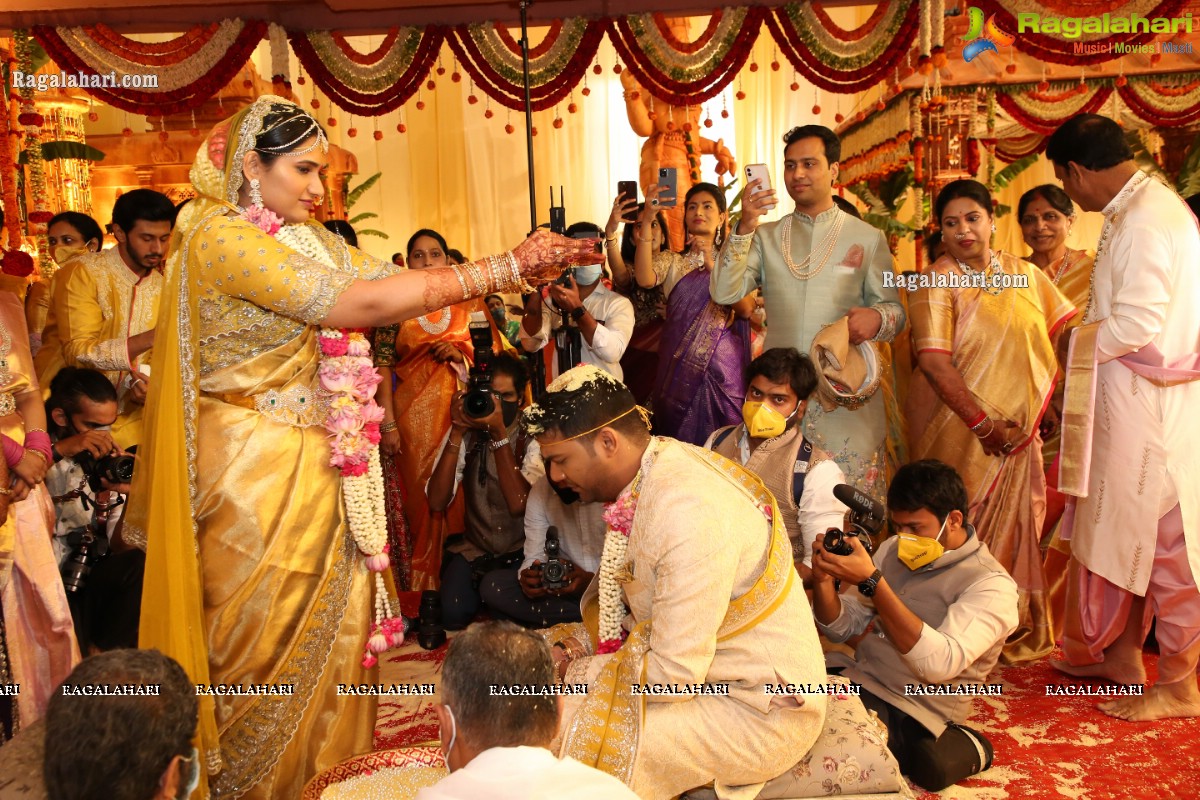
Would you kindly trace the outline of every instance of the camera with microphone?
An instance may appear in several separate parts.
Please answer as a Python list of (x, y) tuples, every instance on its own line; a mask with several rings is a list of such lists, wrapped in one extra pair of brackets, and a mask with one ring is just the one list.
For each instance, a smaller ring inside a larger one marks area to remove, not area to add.
[(850, 509), (849, 522), (845, 530), (830, 528), (824, 536), (823, 545), (827, 552), (841, 556), (849, 555), (853, 552), (849, 537), (857, 538), (868, 554), (873, 554), (872, 537), (877, 534), (884, 524), (884, 514), (882, 506), (871, 497), (847, 484), (840, 484), (834, 487), (834, 496)]

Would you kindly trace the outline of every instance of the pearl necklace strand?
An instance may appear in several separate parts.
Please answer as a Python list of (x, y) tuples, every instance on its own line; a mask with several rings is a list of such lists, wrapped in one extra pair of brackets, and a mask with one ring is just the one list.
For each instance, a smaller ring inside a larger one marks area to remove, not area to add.
[[(816, 276), (824, 269), (835, 247), (847, 215), (839, 210), (835, 220), (819, 246), (810, 250), (809, 254), (797, 264), (792, 258), (792, 228), (798, 219), (794, 212), (783, 227), (782, 236), (782, 250), (785, 263), (793, 275), (799, 280), (807, 280)], [(819, 259), (814, 267), (813, 260), (819, 253)]]

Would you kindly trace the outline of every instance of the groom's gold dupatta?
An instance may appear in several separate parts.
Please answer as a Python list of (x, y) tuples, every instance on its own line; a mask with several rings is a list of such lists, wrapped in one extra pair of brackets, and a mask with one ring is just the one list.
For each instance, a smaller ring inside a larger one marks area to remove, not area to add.
[[(644, 695), (633, 695), (632, 685), (645, 683), (645, 657), (649, 648), (652, 620), (645, 620), (637, 625), (590, 685), (587, 696), (564, 733), (562, 753), (616, 777), (628, 785), (631, 779), (645, 707)], [(776, 610), (787, 596), (796, 578), (788, 536), (775, 499), (758, 478), (743, 468), (710, 451), (702, 451), (706, 466), (737, 482), (771, 518), (772, 535), (766, 568), (748, 591), (732, 601), (716, 635), (717, 642), (728, 640), (755, 626)], [(594, 646), (598, 641), (598, 595), (591, 595), (583, 608), (584, 626)]]
[[(242, 180), (240, 164), (244, 153), (261, 124), (267, 105), (264, 98), (215, 126), (198, 151), (189, 176), (199, 195), (181, 209), (172, 234), (151, 367), (152, 376), (145, 408), (145, 425), (124, 528), (125, 540), (146, 549), (146, 562), (139, 637), (139, 647), (157, 649), (178, 661), (195, 684), (210, 684), (202, 579), (195, 520), (198, 383), (198, 298), (190, 288), (188, 258), (193, 236), (210, 220), (236, 210), (234, 203)], [(200, 696), (196, 744), (205, 767), (197, 796), (208, 797), (207, 775), (219, 772), (222, 766), (214, 697)]]

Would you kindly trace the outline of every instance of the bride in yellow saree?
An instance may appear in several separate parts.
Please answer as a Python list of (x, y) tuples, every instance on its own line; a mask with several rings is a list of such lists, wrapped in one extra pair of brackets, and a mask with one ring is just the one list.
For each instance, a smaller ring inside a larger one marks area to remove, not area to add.
[[(214, 128), (198, 151), (190, 176), (198, 196), (181, 210), (173, 233), (152, 368), (155, 379), (146, 406), (146, 428), (125, 528), (126, 539), (147, 548), (140, 644), (175, 657), (198, 685), (215, 685), (219, 692), (201, 695), (198, 745), (207, 773), (200, 797), (297, 797), (313, 774), (351, 755), (371, 750), (375, 700), (338, 693), (338, 685), (376, 680), (363, 658), (373, 604), (373, 582), (348, 527), (340, 473), (332, 466), (323, 392), (320, 387), (318, 329), (386, 325), (494, 291), (517, 291), (527, 280), (551, 279), (564, 262), (597, 263), (594, 243), (538, 233), (513, 251), (459, 267), (395, 273), (393, 266), (350, 247), (309, 219), (321, 201), (328, 140), (316, 120), (292, 103), (267, 95)], [(225, 687), (263, 691), (270, 694), (230, 693)]]

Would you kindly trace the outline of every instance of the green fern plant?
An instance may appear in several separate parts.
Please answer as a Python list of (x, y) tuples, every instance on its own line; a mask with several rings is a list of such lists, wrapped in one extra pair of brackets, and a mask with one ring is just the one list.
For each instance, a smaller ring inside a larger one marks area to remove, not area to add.
[[(378, 172), (366, 179), (356, 187), (348, 191), (345, 204), (347, 213), (361, 198), (381, 177), (382, 173)], [(384, 232), (374, 229), (367, 229), (359, 230), (356, 224), (368, 219), (377, 218), (378, 214), (371, 212), (362, 212), (349, 219), (349, 223), (354, 226), (358, 236), (376, 236), (386, 240), (390, 237)]]

